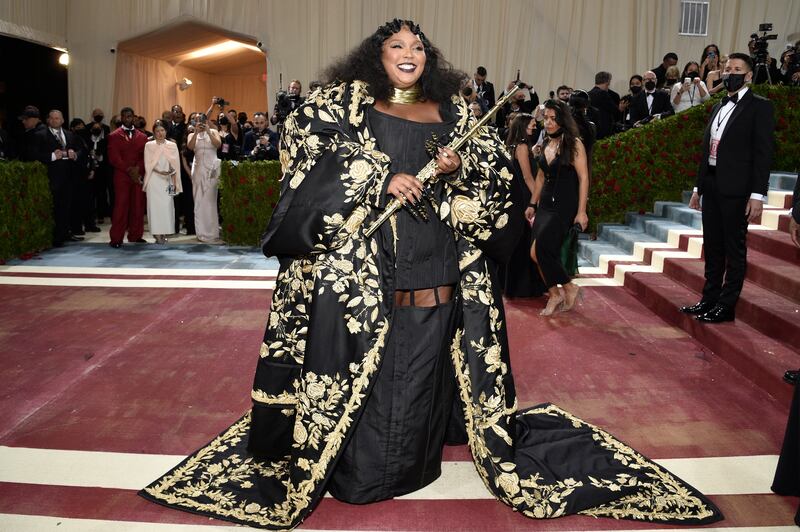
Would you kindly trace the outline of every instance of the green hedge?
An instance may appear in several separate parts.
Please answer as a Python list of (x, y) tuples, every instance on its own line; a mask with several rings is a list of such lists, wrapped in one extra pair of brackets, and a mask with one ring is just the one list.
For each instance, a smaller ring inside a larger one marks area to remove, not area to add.
[(238, 163), (224, 162), (222, 166), (220, 184), (220, 196), (222, 221), (222, 237), (228, 244), (237, 245), (256, 246), (260, 244), (261, 235), (265, 228), (279, 196), (281, 169), (279, 161), (249, 162)]
[[(644, 127), (633, 129), (596, 143), (593, 152), (593, 166), (588, 208), (591, 228), (595, 228), (598, 223), (622, 223), (626, 213), (651, 211), (655, 201), (680, 201), (682, 192), (693, 188), (702, 151), (703, 134), (713, 106), (723, 95), (719, 94), (702, 105), (660, 121), (654, 121)], [(753, 86), (754, 92), (770, 99), (774, 103), (776, 120), (776, 149), (773, 169), (795, 171), (800, 167), (800, 107), (800, 89), (780, 86)]]
[(46, 168), (39, 162), (27, 163), (13, 162), (0, 162), (0, 263), (15, 257), (27, 257), (34, 253), (51, 246), (53, 229), (52, 202)]

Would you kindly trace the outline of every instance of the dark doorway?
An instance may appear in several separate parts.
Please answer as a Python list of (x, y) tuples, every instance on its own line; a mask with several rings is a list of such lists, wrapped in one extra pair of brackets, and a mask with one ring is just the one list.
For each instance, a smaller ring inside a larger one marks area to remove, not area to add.
[(23, 131), (21, 123), (17, 118), (26, 105), (36, 105), (39, 109), (44, 123), (48, 110), (57, 109), (62, 111), (67, 122), (69, 121), (67, 67), (60, 65), (58, 61), (62, 52), (45, 46), (36, 44), (20, 39), (0, 35), (0, 56), (3, 66), (0, 70), (0, 127), (9, 131), (13, 138), (19, 139)]

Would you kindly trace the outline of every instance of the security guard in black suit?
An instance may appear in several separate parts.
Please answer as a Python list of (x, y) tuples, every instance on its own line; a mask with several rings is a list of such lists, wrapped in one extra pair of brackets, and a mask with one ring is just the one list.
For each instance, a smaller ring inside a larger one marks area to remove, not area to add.
[(728, 95), (714, 107), (704, 136), (703, 153), (698, 173), (696, 187), (689, 204), (693, 209), (701, 209), (701, 197), (705, 263), (705, 284), (701, 301), (694, 305), (680, 308), (682, 312), (695, 315), (700, 322), (715, 323), (734, 320), (736, 306), (746, 274), (746, 240), (747, 226), (761, 215), (763, 202), (767, 197), (774, 146), (773, 134), (775, 125), (773, 106), (769, 100), (753, 94), (746, 84), (752, 80), (753, 66), (750, 58), (747, 54), (731, 53), (722, 79)]

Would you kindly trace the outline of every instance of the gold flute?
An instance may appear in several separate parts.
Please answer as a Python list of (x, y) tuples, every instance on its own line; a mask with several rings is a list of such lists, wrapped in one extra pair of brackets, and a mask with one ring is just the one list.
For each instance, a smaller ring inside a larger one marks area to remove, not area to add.
[[(475, 123), (465, 135), (455, 140), (450, 144), (447, 147), (456, 152), (489, 121), (500, 108), (521, 88), (522, 84), (517, 84), (512, 89), (502, 96), (490, 110)], [(371, 236), (380, 226), (384, 222), (393, 214), (404, 205), (397, 198), (393, 198), (387, 205), (383, 213), (369, 226), (365, 232), (366, 237)], [(419, 181), (425, 184), (435, 176), (436, 166), (436, 158), (430, 160), (416, 176)]]

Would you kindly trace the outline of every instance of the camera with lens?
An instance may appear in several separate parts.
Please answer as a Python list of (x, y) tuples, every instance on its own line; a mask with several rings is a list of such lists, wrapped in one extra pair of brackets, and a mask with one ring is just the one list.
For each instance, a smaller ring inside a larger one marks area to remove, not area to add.
[(750, 37), (752, 45), (752, 54), (755, 64), (759, 64), (766, 65), (768, 62), (768, 41), (777, 39), (777, 34), (768, 34), (773, 28), (773, 23), (764, 23), (759, 25), (758, 30), (761, 34), (756, 33), (752, 33)]
[(275, 113), (279, 122), (284, 122), (289, 113), (293, 110), (292, 99), (285, 90), (281, 90), (276, 93), (276, 100)]
[(795, 45), (788, 45), (781, 57), (782, 69), (785, 69), (786, 75), (786, 84), (798, 85), (800, 80), (794, 81), (791, 79), (794, 74), (800, 72), (800, 43), (796, 43)]
[(223, 98), (219, 97), (215, 97), (213, 102), (222, 107), (230, 105), (230, 101), (228, 101)]

